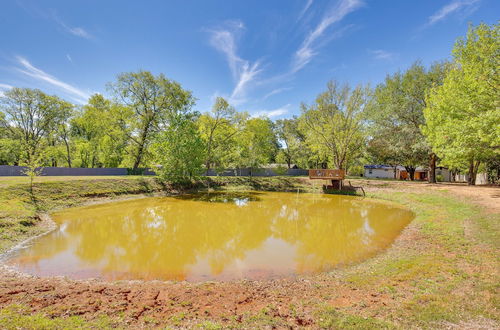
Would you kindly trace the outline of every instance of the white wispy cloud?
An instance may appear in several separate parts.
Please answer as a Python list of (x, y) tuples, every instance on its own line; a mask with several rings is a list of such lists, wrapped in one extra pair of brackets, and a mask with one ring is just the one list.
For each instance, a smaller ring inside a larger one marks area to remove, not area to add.
[(481, 0), (454, 0), (449, 3), (441, 8), (439, 10), (429, 17), (427, 22), (424, 26), (424, 28), (433, 25), (449, 16), (449, 15), (459, 12), (476, 4)]
[(278, 88), (273, 90), (265, 95), (263, 98), (265, 100), (270, 97), (277, 94), (293, 89), (290, 87), (284, 87), (282, 88)]
[(67, 58), (69, 62), (73, 62), (72, 57), (68, 54), (66, 54), (66, 58)]
[(390, 60), (394, 59), (397, 55), (398, 54), (394, 53), (384, 50), (380, 49), (376, 50), (369, 50), (369, 53), (371, 53), (375, 59), (380, 60)]
[(56, 23), (66, 32), (81, 38), (89, 39), (93, 39), (95, 37), (82, 27), (76, 26), (72, 26), (59, 17), (58, 12), (54, 9), (47, 9), (46, 6), (39, 6), (39, 2), (35, 1), (27, 2), (29, 1), (16, 1), (17, 5), (18, 5), (24, 10), (32, 16), (42, 18), (46, 20), (52, 21)]
[(272, 118), (284, 115), (288, 113), (291, 106), (291, 103), (276, 109), (268, 110), (260, 110), (253, 112), (252, 116), (253, 118), (260, 117), (266, 117), (271, 119)]
[(226, 22), (223, 28), (208, 30), (210, 34), (210, 44), (217, 50), (225, 55), (229, 67), (236, 83), (230, 98), (233, 104), (237, 104), (243, 102), (248, 89), (262, 71), (261, 65), (259, 61), (253, 63), (238, 56), (236, 40), (240, 33), (245, 28), (243, 23), (239, 20), (235, 21)]
[(83, 27), (71, 26), (67, 24), (54, 12), (52, 12), (49, 17), (53, 20), (68, 33), (81, 38), (88, 39), (92, 39), (93, 35), (91, 34), (85, 29)]
[(236, 85), (231, 95), (231, 99), (236, 100), (243, 98), (246, 94), (246, 90), (255, 79), (262, 70), (259, 68), (260, 64), (261, 63), (257, 62), (251, 65), (246, 61), (241, 67), (238, 80)]
[(313, 0), (307, 0), (305, 5), (299, 14), (298, 19), (296, 20), (300, 20), (308, 10), (311, 6), (313, 4)]
[(292, 64), (292, 72), (297, 72), (310, 62), (313, 57), (317, 54), (317, 47), (318, 40), (322, 37), (325, 32), (331, 25), (340, 21), (347, 15), (364, 5), (364, 2), (360, 0), (339, 0), (334, 7), (331, 8), (323, 17), (317, 26), (307, 36), (302, 43), (300, 48), (295, 52)]
[(89, 94), (69, 84), (64, 82), (36, 67), (31, 64), (26, 58), (17, 55), (16, 60), (21, 67), (14, 68), (19, 72), (32, 78), (43, 82), (48, 84), (69, 95), (74, 100), (80, 103), (85, 103), (85, 100), (89, 98)]
[(80, 27), (66, 27), (68, 32), (76, 36), (81, 37), (87, 39), (91, 39), (92, 37), (93, 36), (84, 29)]

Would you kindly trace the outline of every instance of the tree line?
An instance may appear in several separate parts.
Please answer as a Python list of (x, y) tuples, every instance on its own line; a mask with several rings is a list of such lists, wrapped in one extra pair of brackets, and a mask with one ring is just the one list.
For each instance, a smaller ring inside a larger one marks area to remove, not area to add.
[(256, 118), (243, 111), (238, 111), (221, 96), (216, 99), (210, 112), (202, 113), (193, 110), (196, 100), (191, 92), (162, 74), (156, 75), (146, 71), (123, 73), (107, 86), (111, 99), (99, 94), (92, 95), (84, 106), (78, 106), (36, 89), (11, 88), (0, 99), (0, 164), (38, 166), (98, 167), (129, 167), (133, 173), (139, 173), (139, 169), (155, 166), (160, 175), (171, 180), (183, 180), (195, 177), (209, 170), (219, 172), (227, 168), (256, 168), (269, 163), (286, 164), (289, 168), (294, 164), (302, 168), (340, 168), (354, 174), (361, 174), (365, 163), (374, 163), (405, 166), (412, 181), (417, 165), (430, 167), (429, 181), (436, 182), (435, 169), (437, 163), (468, 174), (472, 185), (479, 170), (489, 172), (492, 181), (498, 180), (500, 165), (500, 107), (499, 82), (500, 52), (499, 25), (470, 27), (466, 37), (458, 39), (452, 53), (454, 59), (435, 63), (428, 68), (418, 61), (406, 70), (387, 75), (384, 81), (373, 88), (368, 85), (351, 86), (332, 80), (311, 104), (302, 103), (300, 116), (272, 121), (265, 117)]

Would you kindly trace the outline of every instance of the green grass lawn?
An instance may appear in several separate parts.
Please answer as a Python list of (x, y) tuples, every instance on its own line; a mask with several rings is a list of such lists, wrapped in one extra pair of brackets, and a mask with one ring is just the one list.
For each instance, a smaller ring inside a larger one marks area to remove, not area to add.
[[(98, 180), (121, 179), (128, 179), (132, 180), (142, 178), (142, 176), (39, 176), (35, 178), (35, 183), (54, 182), (63, 181), (63, 182), (79, 180)], [(29, 178), (25, 176), (0, 176), (0, 187), (3, 187), (12, 185), (25, 184), (29, 183)]]

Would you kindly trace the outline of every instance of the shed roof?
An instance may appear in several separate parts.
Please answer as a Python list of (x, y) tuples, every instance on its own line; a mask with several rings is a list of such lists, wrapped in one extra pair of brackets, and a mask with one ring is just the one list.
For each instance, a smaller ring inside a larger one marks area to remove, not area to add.
[[(364, 168), (367, 169), (389, 169), (393, 170), (394, 168), (394, 166), (388, 165), (378, 165), (374, 164), (376, 165), (364, 165)], [(406, 169), (402, 166), (398, 165), (396, 168), (401, 170), (405, 170)]]

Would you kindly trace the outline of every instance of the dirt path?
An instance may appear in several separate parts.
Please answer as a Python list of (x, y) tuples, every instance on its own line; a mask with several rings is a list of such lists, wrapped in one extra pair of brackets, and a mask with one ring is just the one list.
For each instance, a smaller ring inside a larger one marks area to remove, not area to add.
[(352, 182), (353, 185), (359, 186), (363, 186), (365, 190), (370, 191), (385, 189), (391, 189), (395, 188), (401, 191), (416, 191), (437, 190), (446, 192), (450, 192), (455, 195), (462, 197), (475, 204), (483, 206), (485, 211), (492, 213), (500, 213), (500, 186), (469, 186), (463, 183), (446, 183), (428, 184), (424, 182), (390, 181), (353, 179), (355, 180), (347, 180)]
[(485, 211), (492, 213), (500, 213), (500, 187), (482, 186), (469, 186), (461, 184), (440, 184), (432, 186), (435, 189), (446, 190), (463, 197), (472, 202), (479, 205), (483, 206)]

